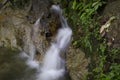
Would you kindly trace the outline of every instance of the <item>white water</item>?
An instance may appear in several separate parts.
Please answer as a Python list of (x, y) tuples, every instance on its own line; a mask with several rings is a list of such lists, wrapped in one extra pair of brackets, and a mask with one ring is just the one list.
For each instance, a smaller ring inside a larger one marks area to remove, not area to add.
[(61, 28), (59, 31), (57, 36), (56, 39), (57, 40), (56, 43), (52, 43), (50, 47), (46, 53), (46, 54), (43, 61), (43, 66), (42, 66), (40, 75), (38, 75), (38, 80), (57, 80), (64, 75), (65, 71), (65, 62), (60, 56), (60, 54), (62, 54), (61, 52), (66, 48), (70, 41), (70, 38), (72, 33), (70, 29), (68, 28)]
[(67, 23), (63, 16), (62, 17), (62, 12), (60, 11), (62, 11), (59, 6), (53, 5), (52, 8), (52, 10), (56, 11), (56, 12), (59, 16), (61, 20), (62, 28), (58, 30), (58, 32), (56, 36), (55, 42), (53, 43), (51, 43), (51, 45), (49, 49), (47, 51), (44, 58), (43, 63), (41, 70), (41, 71), (38, 76), (37, 80), (57, 80), (64, 75), (65, 71), (65, 63), (64, 58), (63, 60), (60, 56), (60, 54), (64, 54), (60, 52), (64, 52), (64, 51), (67, 47), (70, 41), (72, 33), (72, 31), (67, 24)]
[(27, 53), (23, 52), (21, 52), (20, 55), (22, 58), (26, 58), (27, 60), (26, 59), (26, 64), (31, 68), (39, 69), (40, 66), (38, 61), (32, 59), (31, 56), (27, 55)]
[[(30, 67), (32, 68), (36, 68), (38, 71), (37, 80), (59, 80), (59, 78), (63, 77), (65, 72), (65, 60), (60, 57), (60, 54), (64, 54), (64, 53), (70, 42), (71, 37), (72, 33), (72, 31), (69, 27), (66, 21), (62, 15), (62, 11), (58, 5), (53, 5), (51, 9), (52, 10), (57, 14), (58, 14), (59, 18), (60, 18), (61, 24), (62, 25), (61, 29), (59, 29), (55, 39), (55, 42), (53, 43), (51, 43), (51, 45), (49, 49), (47, 51), (44, 57), (42, 66), (41, 69), (39, 64), (38, 62), (34, 60), (35, 52), (36, 50), (32, 40), (34, 37), (34, 36), (32, 37), (31, 42), (29, 45), (30, 51), (30, 55), (28, 55), (24, 52), (21, 52), (20, 56), (27, 58), (26, 64)], [(34, 27), (34, 31), (35, 33), (38, 29), (38, 27), (37, 27), (40, 21), (40, 19), (38, 19), (35, 24)], [(40, 68), (40, 72), (39, 69), (39, 67)], [(33, 35), (35, 35), (34, 33)]]

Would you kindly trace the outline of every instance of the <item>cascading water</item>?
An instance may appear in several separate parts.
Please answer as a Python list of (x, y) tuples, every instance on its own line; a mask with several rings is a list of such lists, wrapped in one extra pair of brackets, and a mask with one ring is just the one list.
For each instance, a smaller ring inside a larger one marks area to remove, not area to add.
[(60, 28), (58, 32), (54, 43), (51, 43), (51, 45), (49, 49), (47, 51), (44, 58), (42, 68), (41, 66), (41, 70), (38, 76), (37, 80), (57, 80), (64, 75), (65, 71), (65, 63), (64, 59), (61, 58), (60, 55), (61, 54), (64, 52), (68, 45), (70, 41), (72, 33), (72, 31), (67, 24), (67, 23), (63, 16), (62, 15), (62, 11), (58, 5), (53, 5), (51, 9), (52, 10), (57, 13), (60, 19), (62, 25), (61, 30)]
[(37, 20), (33, 27), (33, 34), (32, 34), (33, 36), (31, 38), (31, 43), (29, 44), (30, 52), (30, 56), (28, 55), (24, 52), (21, 53), (20, 56), (27, 58), (26, 64), (30, 67), (32, 68), (36, 68), (38, 70), (37, 79), (38, 80), (58, 80), (62, 77), (64, 76), (65, 72), (65, 60), (59, 56), (62, 54), (64, 54), (64, 53), (70, 42), (71, 37), (72, 33), (72, 31), (68, 25), (66, 20), (65, 19), (62, 15), (62, 11), (60, 7), (58, 6), (60, 5), (53, 5), (51, 8), (51, 10), (57, 14), (58, 15), (61, 22), (61, 28), (59, 29), (54, 42), (50, 44), (52, 45), (50, 47), (47, 51), (45, 55), (43, 60), (43, 64), (41, 66), (35, 59), (34, 61), (35, 51), (36, 51), (35, 47), (33, 43), (34, 35), (37, 35), (34, 33), (37, 33), (40, 20), (40, 19)]
[[(27, 58), (26, 63), (30, 68), (34, 68), (39, 69), (40, 66), (38, 61), (34, 59), (35, 57), (36, 49), (33, 43), (34, 38), (34, 34), (35, 36), (38, 31), (38, 28), (40, 20), (40, 17), (35, 23), (33, 27), (33, 29), (30, 41), (29, 46), (29, 51), (30, 55), (29, 55), (23, 51), (23, 52), (20, 53), (20, 56), (24, 58)], [(23, 45), (26, 46), (26, 45), (27, 44)]]

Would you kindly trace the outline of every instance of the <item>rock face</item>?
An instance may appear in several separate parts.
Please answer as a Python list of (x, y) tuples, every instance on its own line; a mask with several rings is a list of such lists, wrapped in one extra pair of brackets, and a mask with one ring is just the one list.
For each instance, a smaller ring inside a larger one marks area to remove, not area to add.
[(53, 2), (53, 0), (30, 0), (30, 6), (28, 10), (28, 15), (27, 15), (31, 23), (34, 23), (36, 20), (37, 19), (43, 14), (43, 18), (45, 19), (41, 19), (45, 22), (46, 22), (46, 19), (49, 15), (50, 11), (49, 10)]
[[(44, 54), (44, 52), (46, 48), (47, 42), (45, 41), (47, 41), (45, 36), (46, 35), (42, 34), (41, 29), (42, 31), (42, 27), (39, 23), (39, 25), (37, 25), (38, 29), (36, 33), (33, 29), (35, 28), (33, 27), (37, 27), (33, 24), (30, 24), (25, 17), (25, 13), (26, 15), (25, 11), (19, 11), (15, 10), (15, 11), (7, 9), (5, 10), (7, 11), (2, 11), (0, 17), (0, 46), (3, 47), (7, 47), (16, 48), (20, 50), (24, 50), (25, 52), (29, 54), (31, 51), (31, 43), (33, 43), (33, 46), (34, 44), (36, 50), (36, 54), (40, 54), (40, 55)], [(34, 37), (34, 40), (32, 40), (32, 37)], [(35, 35), (32, 35), (33, 34)]]
[(106, 37), (108, 41), (108, 46), (112, 46), (114, 48), (120, 48), (120, 35), (119, 37), (120, 33), (120, 12), (119, 14), (120, 10), (120, 0), (116, 0), (109, 2), (106, 6), (104, 11), (103, 14), (104, 17), (102, 18), (106, 18), (105, 17), (109, 18), (113, 16), (115, 17), (115, 20), (113, 20), (109, 28), (108, 27), (108, 31)]
[(69, 70), (69, 75), (71, 76), (71, 80), (84, 80), (86, 76), (88, 73), (88, 69), (87, 68), (90, 60), (85, 57), (85, 53), (83, 52), (79, 49), (75, 49), (71, 47), (70, 48), (67, 54), (67, 61), (66, 61), (68, 72)]

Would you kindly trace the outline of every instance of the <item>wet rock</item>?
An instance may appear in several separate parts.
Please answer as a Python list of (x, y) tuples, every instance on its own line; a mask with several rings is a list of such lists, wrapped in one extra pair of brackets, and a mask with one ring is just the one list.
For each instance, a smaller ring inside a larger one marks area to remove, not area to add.
[(42, 15), (40, 14), (45, 14), (43, 16), (45, 23), (46, 21), (46, 20), (50, 12), (49, 11), (50, 8), (53, 2), (53, 0), (30, 0), (31, 2), (31, 6), (28, 13), (28, 16), (31, 23), (34, 23), (36, 20), (37, 19)]
[(90, 60), (85, 57), (85, 53), (83, 52), (79, 49), (75, 49), (71, 47), (68, 52), (67, 55), (67, 63), (66, 61), (68, 72), (69, 70), (69, 74), (72, 80), (84, 80), (85, 78), (88, 73), (88, 67), (87, 69)]
[(119, 37), (120, 33), (120, 12), (119, 14), (120, 10), (120, 0), (114, 0), (116, 1), (109, 2), (108, 6), (107, 4), (103, 13), (104, 18), (105, 17), (109, 17), (109, 18), (113, 16), (114, 16), (117, 18), (113, 21), (112, 22), (109, 28), (108, 29), (107, 35), (106, 36), (108, 43), (108, 45), (111, 44), (109, 45), (115, 48), (120, 48), (120, 35)]
[[(30, 47), (32, 42), (33, 44), (34, 45), (36, 50), (36, 54), (44, 55), (42, 54), (44, 54), (47, 47), (47, 43), (48, 43), (46, 39), (45, 35), (46, 34), (41, 34), (42, 32), (41, 33), (42, 28), (40, 23), (38, 26), (38, 30), (37, 34), (36, 32), (33, 32), (33, 28), (35, 27), (34, 24), (30, 24), (25, 17), (26, 13), (27, 15), (26, 11), (21, 10), (17, 11), (19, 10), (14, 10), (7, 8), (9, 9), (5, 9), (4, 12), (3, 10), (0, 16), (0, 46), (3, 47), (7, 47), (16, 48), (20, 50), (24, 50), (26, 53), (30, 54), (31, 50)], [(35, 35), (32, 35), (32, 33), (35, 33)], [(32, 40), (32, 37), (34, 37), (34, 40)], [(45, 32), (44, 31), (43, 29), (43, 33)]]

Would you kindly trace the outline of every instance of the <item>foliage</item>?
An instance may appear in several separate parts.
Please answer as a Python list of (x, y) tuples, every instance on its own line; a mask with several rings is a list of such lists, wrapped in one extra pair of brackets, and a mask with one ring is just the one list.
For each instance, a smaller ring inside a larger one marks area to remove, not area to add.
[[(77, 0), (73, 0), (67, 5), (68, 7), (69, 8), (65, 8), (64, 11), (67, 15), (66, 17), (67, 17), (69, 22), (72, 23), (71, 25), (80, 27), (81, 29), (82, 27), (82, 32), (80, 40), (77, 40), (76, 42), (76, 39), (74, 45), (75, 43), (80, 44), (84, 47), (86, 47), (90, 50), (88, 51), (92, 51), (91, 48), (92, 50), (91, 36), (95, 35), (96, 36), (98, 35), (91, 33), (90, 29), (93, 29), (93, 33), (94, 32), (98, 34), (98, 28), (95, 28), (97, 27), (93, 25), (95, 24), (90, 24), (94, 22), (93, 18), (92, 18), (94, 14), (95, 14), (97, 9), (104, 3), (99, 0), (97, 1), (90, 1), (87, 3), (84, 2), (84, 0), (82, 1), (78, 1), (77, 3)], [(76, 35), (77, 30), (76, 31), (77, 28), (78, 27), (73, 27), (73, 31), (74, 29), (76, 32), (73, 33)], [(80, 25), (81, 25), (82, 23), (82, 26), (77, 26)], [(63, 5), (65, 5), (64, 3)]]
[[(120, 78), (120, 65), (114, 60), (118, 59), (119, 51), (120, 53), (119, 49), (109, 48), (108, 48), (107, 44), (106, 39), (101, 37), (99, 32), (100, 28), (99, 26), (100, 26), (99, 22), (100, 16), (96, 16), (99, 8), (100, 7), (104, 4), (106, 3), (101, 0), (72, 0), (68, 3), (69, 0), (63, 1), (61, 0), (61, 3), (64, 10), (64, 14), (65, 14), (70, 25), (72, 26), (73, 32), (74, 33), (73, 36), (74, 37), (73, 46), (79, 48), (79, 47), (83, 49), (87, 54), (87, 55), (91, 57), (91, 61), (89, 73), (88, 79), (91, 80), (119, 80)], [(94, 58), (95, 56), (97, 59), (97, 60)], [(79, 31), (80, 29), (80, 33)]]

